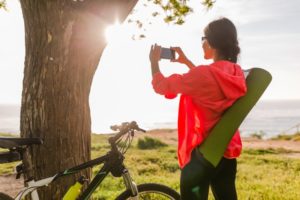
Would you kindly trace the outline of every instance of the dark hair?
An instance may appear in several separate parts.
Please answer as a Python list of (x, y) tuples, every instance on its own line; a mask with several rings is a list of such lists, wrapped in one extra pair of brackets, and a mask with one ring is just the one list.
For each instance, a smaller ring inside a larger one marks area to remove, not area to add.
[(207, 25), (207, 26), (204, 31), (205, 36), (207, 39), (210, 45), (211, 46), (216, 49), (218, 53), (222, 58), (223, 59), (236, 63), (238, 55), (240, 52), (239, 44), (237, 38), (237, 33), (236, 29), (234, 25), (229, 19), (225, 18), (220, 18), (220, 19), (213, 21)]

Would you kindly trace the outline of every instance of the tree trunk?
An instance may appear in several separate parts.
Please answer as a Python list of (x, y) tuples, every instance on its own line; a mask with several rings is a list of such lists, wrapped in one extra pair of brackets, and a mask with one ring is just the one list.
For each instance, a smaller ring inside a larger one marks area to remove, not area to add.
[[(89, 103), (89, 95), (93, 76), (97, 67), (102, 53), (106, 45), (103, 32), (106, 26), (113, 21), (118, 12), (120, 22), (124, 20), (137, 2), (137, 0), (88, 0), (84, 1), (68, 0), (20, 0), (24, 19), (26, 51), (21, 110), (21, 137), (38, 137), (44, 139), (44, 144), (38, 147), (34, 146), (27, 151), (23, 160), (25, 167), (25, 180), (32, 178), (37, 180), (51, 176), (60, 171), (90, 160), (91, 154), (91, 123)], [(76, 176), (71, 176), (59, 179), (52, 184), (39, 190), (40, 199), (61, 199), (67, 188), (75, 182)], [(82, 172), (86, 177), (90, 177), (90, 169)]]

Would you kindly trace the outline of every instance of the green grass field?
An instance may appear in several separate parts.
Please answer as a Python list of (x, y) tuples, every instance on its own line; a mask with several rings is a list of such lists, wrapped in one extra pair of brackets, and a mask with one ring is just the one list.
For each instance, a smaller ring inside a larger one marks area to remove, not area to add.
[[(269, 149), (265, 150), (259, 149), (244, 149), (242, 155), (238, 160), (237, 186), (238, 196), (240, 200), (300, 200), (300, 158), (289, 158), (287, 155), (294, 153), (283, 149)], [(150, 143), (155, 146), (160, 146), (153, 149), (149, 148), (141, 148), (136, 139), (125, 156), (125, 165), (129, 170), (135, 182), (139, 184), (150, 182), (161, 183), (170, 186), (179, 192), (179, 184), (180, 170), (177, 163), (176, 149), (176, 145), (158, 145), (159, 141)], [(123, 178), (115, 178), (109, 175), (104, 181), (94, 195), (95, 199), (102, 200), (114, 199), (120, 192), (124, 190)], [(92, 154), (93, 158), (105, 154), (109, 149), (106, 140), (108, 136), (104, 135), (93, 135)], [(13, 173), (13, 169), (14, 164), (4, 164), (0, 165), (0, 174)], [(93, 169), (94, 174), (100, 168), (97, 167)], [(214, 199), (210, 193), (210, 199)]]

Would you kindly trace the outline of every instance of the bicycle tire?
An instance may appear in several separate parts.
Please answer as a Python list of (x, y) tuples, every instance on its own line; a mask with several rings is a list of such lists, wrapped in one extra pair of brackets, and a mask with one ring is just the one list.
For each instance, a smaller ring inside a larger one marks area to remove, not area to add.
[(0, 200), (15, 200), (13, 198), (8, 195), (4, 193), (0, 193)]
[[(159, 200), (179, 200), (181, 199), (179, 194), (174, 190), (164, 185), (152, 183), (149, 183), (145, 184), (137, 185), (139, 193), (138, 199), (145, 199), (150, 200), (148, 199)], [(131, 198), (131, 192), (130, 190), (126, 190), (117, 197), (116, 200), (130, 200)], [(156, 196), (156, 195), (160, 195), (161, 196)]]

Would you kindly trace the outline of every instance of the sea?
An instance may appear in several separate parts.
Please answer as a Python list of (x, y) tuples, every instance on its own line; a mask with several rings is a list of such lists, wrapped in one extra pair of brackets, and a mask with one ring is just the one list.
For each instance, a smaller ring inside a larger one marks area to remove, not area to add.
[[(300, 131), (300, 100), (265, 100), (257, 103), (248, 115), (240, 127), (241, 135), (245, 137), (254, 134), (254, 133), (259, 134), (265, 138), (269, 138), (274, 137), (280, 134), (292, 134)], [(20, 118), (20, 105), (14, 105), (0, 104), (0, 133), (19, 134)], [(158, 123), (155, 121), (147, 121), (147, 119), (140, 119), (145, 126), (151, 129), (170, 128), (176, 128), (176, 117), (171, 117), (173, 118), (163, 120)], [(93, 132), (101, 132), (101, 130), (95, 130), (94, 131), (92, 127)], [(143, 124), (140, 126), (143, 127)]]

